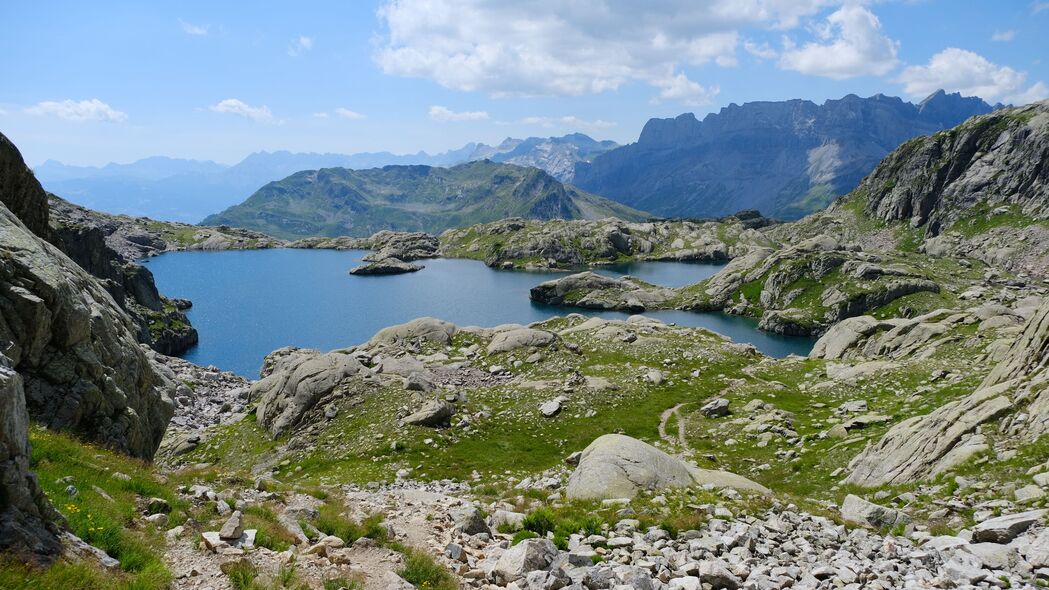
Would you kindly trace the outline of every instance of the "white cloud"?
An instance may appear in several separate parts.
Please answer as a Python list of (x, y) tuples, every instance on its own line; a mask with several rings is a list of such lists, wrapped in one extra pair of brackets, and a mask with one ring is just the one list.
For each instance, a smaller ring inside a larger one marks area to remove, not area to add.
[(758, 44), (750, 40), (745, 40), (743, 46), (745, 50), (752, 55), (760, 59), (775, 59), (779, 54), (765, 42)]
[(707, 88), (691, 80), (684, 73), (680, 73), (675, 76), (653, 82), (661, 89), (659, 99), (676, 100), (688, 105), (695, 106), (708, 104), (721, 92), (718, 86)]
[(365, 115), (362, 114), (343, 107), (339, 107), (334, 110), (334, 113), (340, 117), (352, 120), (356, 120), (365, 119)]
[(314, 41), (312, 37), (304, 36), (300, 36), (290, 44), (287, 51), (288, 55), (294, 57), (301, 55), (311, 50), (313, 46)]
[(614, 127), (618, 123), (601, 120), (589, 121), (570, 115), (559, 117), (534, 116), (526, 117), (518, 122), (502, 123), (500, 124), (509, 125), (516, 124), (541, 126), (545, 128), (564, 127), (578, 128), (599, 129)]
[(1018, 106), (1049, 99), (1049, 86), (1045, 82), (1039, 81), (1024, 91), (1014, 95), (1008, 96), (1004, 99), (1004, 102)]
[(0, 116), (5, 116), (9, 113), (4, 109), (0, 108)]
[(1015, 39), (1016, 35), (1016, 30), (1007, 30), (1005, 31), (997, 31), (992, 35), (991, 40), (997, 42), (1009, 42)]
[(643, 82), (661, 89), (685, 67), (712, 63), (728, 68), (736, 63), (740, 28), (794, 26), (802, 17), (811, 15), (832, 0), (704, 0), (663, 0), (647, 3), (595, 0), (568, 3), (561, 0), (520, 0), (513, 2), (490, 0), (385, 0), (377, 13), (386, 27), (373, 59), (386, 74), (430, 79), (449, 89), (483, 92), (493, 96), (574, 96), (614, 90), (630, 82)]
[(180, 18), (179, 17), (178, 21), (183, 31), (187, 34), (194, 36), (204, 36), (208, 34), (210, 30), (210, 25), (197, 25), (187, 22)]
[(897, 42), (881, 34), (880, 20), (868, 8), (855, 4), (847, 4), (829, 15), (825, 21), (812, 26), (813, 32), (819, 41), (797, 46), (788, 38), (784, 40), (784, 50), (779, 62), (781, 68), (806, 74), (826, 77), (839, 80), (866, 75), (885, 75), (897, 65)]
[(329, 118), (329, 113), (325, 112), (317, 112), (312, 114), (314, 118), (325, 119)]
[(488, 113), (484, 111), (475, 111), (455, 112), (443, 106), (439, 106), (435, 105), (430, 107), (429, 114), (430, 119), (440, 122), (461, 121), (476, 121), (489, 119)]
[(1049, 10), (1049, 2), (1043, 1), (1040, 1), (1031, 3), (1031, 10), (1032, 14), (1037, 14), (1043, 11)]
[(55, 116), (65, 120), (78, 121), (124, 122), (127, 118), (126, 113), (114, 109), (107, 104), (96, 98), (88, 100), (76, 101), (72, 100), (56, 101), (44, 101), (24, 110), (30, 114)]
[(269, 108), (265, 105), (257, 107), (253, 107), (238, 99), (230, 98), (221, 101), (209, 107), (213, 112), (232, 114), (251, 119), (260, 122), (269, 122), (273, 120), (273, 115)]
[(1020, 96), (1028, 92), (1037, 93), (1036, 85), (1024, 91), (1027, 74), (1005, 66), (1000, 66), (971, 51), (955, 48), (948, 48), (932, 56), (927, 65), (908, 66), (895, 80), (903, 84), (905, 92), (915, 97), (923, 97), (941, 88), (949, 92), (960, 92), (964, 95), (975, 95), (991, 101), (1003, 99), (1012, 96)]

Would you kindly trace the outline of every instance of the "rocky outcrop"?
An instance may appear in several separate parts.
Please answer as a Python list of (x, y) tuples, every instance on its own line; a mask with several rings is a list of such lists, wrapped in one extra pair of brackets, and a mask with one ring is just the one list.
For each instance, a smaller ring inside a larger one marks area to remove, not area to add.
[(408, 262), (423, 259), (436, 257), (438, 253), (439, 242), (437, 237), (423, 232), (396, 232), (385, 230), (374, 234), (368, 239), (369, 249), (376, 250), (365, 256), (365, 260), (375, 261), (390, 258), (394, 258)]
[(321, 353), (317, 350), (286, 348), (274, 352), (266, 358), (261, 379), (252, 386), (250, 398), (259, 400), (256, 412), (259, 423), (265, 427), (274, 438), (282, 437), (299, 425), (307, 411), (314, 407), (319, 400), (333, 392), (342, 381), (359, 373), (365, 367), (352, 356), (339, 352)]
[(60, 547), (55, 526), (57, 515), (38, 485), (35, 475), (29, 470), (31, 456), (28, 435), (29, 416), (26, 407), (21, 377), (11, 368), (9, 359), (0, 355), (0, 500), (0, 552), (8, 552), (30, 562), (40, 562), (47, 561), (58, 552)]
[(496, 354), (513, 351), (522, 348), (548, 347), (556, 341), (557, 336), (551, 332), (523, 327), (518, 327), (510, 329), (499, 331), (494, 335), (487, 348), (488, 354)]
[(763, 493), (769, 493), (766, 488), (748, 479), (728, 472), (701, 469), (669, 455), (646, 443), (624, 435), (608, 434), (597, 438), (582, 452), (578, 465), (568, 481), (566, 496), (571, 499), (631, 498), (642, 490), (652, 491), (675, 487), (707, 484)]
[(423, 266), (392, 257), (388, 257), (357, 266), (349, 271), (351, 275), (382, 275), (401, 274), (415, 272), (423, 269)]
[(398, 344), (403, 345), (421, 341), (430, 341), (448, 345), (458, 330), (456, 326), (449, 322), (427, 317), (416, 319), (406, 323), (385, 328), (376, 333), (368, 342), (368, 346), (377, 346)]
[(916, 227), (923, 227), (929, 237), (942, 233), (961, 217), (979, 205), (986, 204), (990, 209), (1004, 205), (1017, 205), (1026, 217), (1043, 219), (1049, 216), (1049, 171), (1043, 164), (1049, 157), (1049, 101), (1018, 108), (1002, 109), (974, 119), (947, 131), (907, 142), (887, 157), (857, 189), (867, 197), (866, 211), (873, 217), (885, 221), (905, 221)]
[(529, 221), (522, 219), (508, 219), (493, 223), (445, 231), (440, 238), (442, 255), (478, 259), (495, 268), (577, 268), (590, 264), (612, 263), (627, 258), (639, 260), (714, 262), (725, 261), (735, 255), (737, 243), (765, 242), (755, 229), (772, 223), (756, 212), (741, 212), (734, 216), (715, 221), (670, 221), (634, 223), (613, 219), (594, 221)]
[(880, 221), (904, 223), (918, 230), (923, 240), (921, 247), (928, 255), (978, 259), (993, 267), (1045, 277), (1049, 270), (1049, 172), (1043, 164), (1049, 156), (1049, 100), (1018, 108), (1003, 109), (973, 119), (950, 130), (907, 142), (890, 154), (858, 187), (848, 201), (836, 204), (836, 208), (846, 208), (856, 199), (867, 215)]
[(614, 278), (588, 271), (541, 283), (530, 290), (530, 299), (537, 302), (552, 305), (570, 305), (586, 309), (615, 310), (638, 312), (662, 306), (677, 293), (673, 289), (661, 288), (630, 277)]
[[(1049, 360), (1049, 302), (1033, 316), (1008, 352), (975, 392), (959, 400), (948, 403), (929, 414), (910, 418), (894, 426), (875, 444), (870, 446), (850, 462), (849, 483), (866, 486), (904, 483), (934, 476), (961, 464), (976, 454), (991, 449), (986, 439), (977, 429), (1022, 405), (1026, 405), (1026, 411), (1016, 417), (1004, 430), (1030, 442), (1049, 430), (1049, 388), (1044, 387), (1046, 365)], [(915, 321), (891, 329), (887, 335)]]
[(0, 201), (25, 224), (28, 229), (35, 234), (47, 238), (49, 230), (49, 216), (48, 197), (31, 171), (26, 165), (19, 151), (7, 137), (0, 133)]
[(975, 393), (960, 400), (946, 404), (928, 415), (912, 417), (894, 426), (876, 443), (867, 448), (850, 462), (847, 482), (862, 486), (873, 486), (905, 483), (935, 476), (963, 463), (976, 454), (989, 449), (985, 439), (974, 431), (978, 426), (999, 417), (1014, 407), (1008, 396), (1009, 389), (1006, 385), (980, 389)]
[(153, 456), (173, 411), (170, 395), (174, 386), (156, 372), (138, 343), (136, 325), (97, 280), (53, 246), (32, 234), (5, 206), (0, 213), (0, 338), (11, 343), (7, 353), (24, 381), (29, 415), (50, 427), (74, 431), (113, 448), (144, 458)]
[[(198, 334), (179, 305), (159, 294), (151, 271), (126, 256), (140, 253), (137, 248), (116, 248), (124, 238), (120, 232), (121, 226), (110, 216), (81, 209), (53, 196), (50, 201), (54, 209), (52, 215), (51, 241), (76, 263), (100, 280), (112, 297), (138, 323), (138, 340), (164, 354), (175, 355), (180, 354), (198, 342)], [(144, 235), (136, 237), (134, 243), (143, 247), (160, 244)]]

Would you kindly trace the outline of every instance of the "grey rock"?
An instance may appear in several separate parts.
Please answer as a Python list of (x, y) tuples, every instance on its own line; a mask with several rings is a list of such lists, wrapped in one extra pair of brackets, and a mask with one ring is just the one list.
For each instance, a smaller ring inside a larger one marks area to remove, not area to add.
[(708, 417), (721, 417), (729, 415), (729, 400), (722, 398), (716, 398), (703, 405), (700, 409), (700, 413)]
[(579, 464), (570, 476), (566, 490), (567, 497), (574, 499), (630, 498), (642, 490), (657, 490), (667, 488), (709, 483), (719, 487), (727, 487), (763, 493), (769, 493), (767, 489), (752, 481), (737, 475), (722, 471), (700, 469), (681, 460), (671, 456), (644, 442), (623, 435), (609, 434), (595, 439), (581, 454)]
[(322, 353), (314, 350), (285, 348), (270, 354), (264, 362), (263, 378), (252, 385), (251, 398), (260, 400), (256, 412), (259, 423), (265, 427), (274, 438), (283, 436), (299, 425), (305, 414), (323, 398), (331, 393), (342, 381), (363, 371), (363, 365), (350, 355), (338, 352)]
[(21, 556), (28, 562), (47, 563), (60, 552), (57, 528), (52, 524), (57, 518), (57, 514), (39, 486), (36, 477), (30, 470), (30, 447), (28, 437), (29, 416), (27, 411), (21, 377), (9, 366), (10, 360), (0, 355), (0, 475), (0, 496), (5, 500), (0, 506), (0, 550), (15, 556)]
[(419, 409), (401, 420), (405, 424), (432, 427), (447, 425), (455, 412), (455, 405), (443, 400), (432, 400), (427, 402)]
[(505, 551), (499, 559), (492, 573), (492, 578), (497, 582), (505, 585), (523, 578), (530, 572), (547, 569), (558, 554), (558, 550), (550, 540), (545, 538), (535, 538), (524, 540)]
[(848, 494), (841, 507), (841, 517), (847, 522), (878, 528), (889, 527), (911, 521), (905, 514), (895, 509), (878, 505), (867, 501), (853, 494)]
[(400, 274), (416, 272), (425, 268), (421, 265), (409, 262), (393, 257), (388, 257), (363, 264), (353, 268), (349, 272), (353, 275), (385, 275)]
[(979, 523), (972, 529), (974, 542), (1007, 543), (1034, 524), (1042, 520), (1048, 511), (1041, 509), (992, 518)]
[(485, 521), (484, 517), (478, 508), (470, 503), (462, 506), (450, 509), (449, 514), (453, 520), (454, 528), (464, 534), (469, 535), (474, 535), (482, 533), (491, 534), (491, 531)]
[(497, 354), (511, 351), (526, 347), (546, 347), (554, 343), (556, 339), (556, 335), (550, 332), (528, 328), (521, 328), (506, 331), (496, 332), (487, 348), (488, 354)]

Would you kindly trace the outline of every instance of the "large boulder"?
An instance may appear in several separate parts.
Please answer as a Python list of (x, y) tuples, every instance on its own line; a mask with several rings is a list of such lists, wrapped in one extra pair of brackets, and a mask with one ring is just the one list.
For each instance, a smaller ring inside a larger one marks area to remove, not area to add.
[(29, 416), (26, 407), (21, 377), (11, 368), (9, 359), (0, 355), (0, 496), (3, 500), (0, 504), (0, 551), (16, 555), (28, 561), (45, 562), (58, 553), (60, 547), (56, 529), (52, 523), (56, 517), (54, 510), (39, 487), (35, 475), (29, 471), (31, 453), (28, 438)]
[(428, 317), (422, 317), (406, 323), (385, 328), (376, 333), (368, 343), (368, 345), (391, 345), (409, 343), (424, 340), (448, 345), (458, 328), (452, 323)]
[(986, 520), (976, 525), (972, 530), (974, 542), (1008, 543), (1036, 523), (1042, 522), (1048, 511), (1044, 509), (1039, 509), (1021, 513), (1001, 516)]
[(666, 453), (651, 445), (625, 435), (607, 434), (597, 438), (581, 453), (578, 466), (569, 478), (566, 493), (569, 499), (589, 499), (630, 498), (642, 490), (656, 490), (700, 484), (708, 484), (764, 493), (770, 490), (746, 478), (724, 471), (701, 469)]
[(496, 333), (487, 348), (488, 355), (512, 351), (520, 348), (531, 347), (547, 347), (556, 340), (556, 334), (546, 331), (528, 328), (519, 328)]
[(909, 522), (909, 518), (903, 513), (895, 509), (875, 504), (850, 493), (845, 499), (841, 507), (841, 515), (843, 520), (850, 523), (878, 528), (894, 526), (898, 524)]
[(455, 406), (444, 400), (432, 400), (427, 402), (415, 412), (402, 419), (403, 424), (431, 427), (443, 426), (448, 424), (455, 411)]
[(510, 548), (500, 556), (493, 571), (492, 576), (496, 582), (506, 585), (525, 577), (529, 572), (548, 569), (558, 554), (558, 548), (548, 538), (534, 538), (524, 540)]
[(299, 424), (305, 414), (323, 398), (331, 393), (343, 380), (356, 375), (364, 369), (363, 365), (350, 355), (339, 352), (322, 353), (306, 349), (281, 349), (270, 355), (266, 361), (264, 378), (254, 384), (251, 390), (251, 398), (260, 400), (256, 412), (259, 422), (276, 438), (282, 436)]

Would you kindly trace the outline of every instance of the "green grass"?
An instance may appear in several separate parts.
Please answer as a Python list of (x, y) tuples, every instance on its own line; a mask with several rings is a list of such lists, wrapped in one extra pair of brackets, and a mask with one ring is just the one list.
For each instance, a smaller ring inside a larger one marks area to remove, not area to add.
[[(186, 518), (189, 505), (175, 494), (170, 486), (159, 481), (151, 465), (77, 440), (67, 435), (33, 427), (30, 434), (33, 451), (32, 468), (36, 471), (41, 487), (57, 509), (67, 519), (71, 532), (120, 561), (121, 573), (114, 577), (108, 574), (97, 578), (85, 574), (75, 587), (90, 588), (109, 588), (116, 587), (141, 589), (166, 588), (171, 580), (171, 575), (161, 558), (165, 542), (161, 531), (140, 524), (139, 504), (152, 497), (162, 498), (172, 507), (168, 526), (175, 526)], [(72, 574), (69, 566), (56, 566), (43, 576), (44, 580)], [(79, 491), (71, 497), (65, 490), (70, 484)]]
[(404, 566), (396, 573), (420, 590), (458, 590), (459, 586), (454, 577), (445, 567), (439, 564), (429, 554), (413, 548), (400, 546), (396, 548), (404, 555)]
[(362, 537), (370, 538), (380, 543), (384, 543), (388, 536), (388, 531), (383, 525), (383, 519), (381, 514), (372, 515), (359, 522), (346, 517), (343, 513), (343, 506), (333, 503), (324, 504), (319, 508), (317, 517), (312, 523), (317, 529), (326, 535), (335, 536), (350, 544)]

